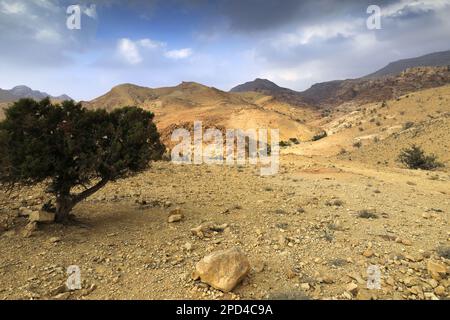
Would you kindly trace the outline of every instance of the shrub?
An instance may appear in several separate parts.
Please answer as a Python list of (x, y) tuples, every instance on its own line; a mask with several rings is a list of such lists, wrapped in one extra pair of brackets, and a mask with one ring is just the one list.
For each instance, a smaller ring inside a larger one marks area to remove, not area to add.
[[(72, 101), (66, 101), (61, 104), (52, 104), (48, 98), (39, 102), (29, 99), (21, 99), (6, 110), (6, 118), (0, 125), (0, 182), (30, 184), (41, 182), (49, 182), (48, 192), (53, 193), (56, 198), (56, 221), (61, 222), (65, 221), (76, 204), (98, 191), (109, 182), (146, 169), (150, 161), (161, 159), (165, 149), (160, 140), (156, 127), (153, 122), (153, 114), (135, 107), (125, 107), (109, 113), (103, 110), (88, 110)], [(83, 191), (76, 194), (71, 192), (79, 186)]]
[(398, 161), (404, 164), (410, 169), (434, 170), (438, 168), (443, 167), (443, 164), (437, 161), (437, 157), (433, 155), (425, 155), (424, 151), (419, 147), (414, 145), (410, 148), (404, 149), (399, 156)]
[(377, 219), (378, 217), (378, 215), (374, 212), (376, 211), (364, 209), (357, 212), (357, 214), (359, 218), (368, 219)]
[(404, 122), (403, 129), (404, 130), (406, 130), (412, 128), (414, 126), (414, 122), (409, 121), (405, 123)]
[(358, 141), (354, 143), (353, 146), (355, 148), (361, 148), (362, 146), (362, 142), (360, 141)]
[(317, 141), (322, 139), (326, 137), (327, 137), (327, 133), (324, 131), (320, 133), (315, 135), (314, 137), (313, 135), (312, 141)]

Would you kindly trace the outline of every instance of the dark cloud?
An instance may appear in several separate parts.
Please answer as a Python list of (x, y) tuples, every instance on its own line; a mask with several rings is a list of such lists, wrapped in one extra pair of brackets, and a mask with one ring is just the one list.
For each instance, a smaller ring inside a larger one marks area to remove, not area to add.
[(366, 15), (366, 10), (369, 5), (377, 5), (384, 6), (397, 2), (394, 0), (382, 0), (378, 1), (368, 0), (313, 0), (309, 1), (291, 0), (224, 0), (222, 1), (218, 0), (218, 5), (219, 11), (229, 19), (232, 30), (246, 32), (265, 31), (280, 27), (292, 25), (303, 26), (313, 23), (321, 22), (338, 17), (345, 17), (349, 19), (356, 16), (360, 17)]

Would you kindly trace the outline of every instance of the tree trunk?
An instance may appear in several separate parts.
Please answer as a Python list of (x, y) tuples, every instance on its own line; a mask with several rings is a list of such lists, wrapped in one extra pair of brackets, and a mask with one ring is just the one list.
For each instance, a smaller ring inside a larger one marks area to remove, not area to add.
[(69, 215), (75, 204), (71, 196), (58, 196), (56, 200), (56, 216), (55, 218), (56, 222), (61, 223), (66, 222), (69, 216)]
[(61, 223), (66, 222), (72, 209), (80, 202), (84, 200), (89, 197), (102, 188), (108, 183), (108, 179), (103, 179), (96, 184), (92, 187), (84, 191), (79, 194), (75, 195), (70, 194), (70, 191), (66, 190), (61, 194), (57, 196), (56, 203), (56, 216), (55, 218), (56, 222)]

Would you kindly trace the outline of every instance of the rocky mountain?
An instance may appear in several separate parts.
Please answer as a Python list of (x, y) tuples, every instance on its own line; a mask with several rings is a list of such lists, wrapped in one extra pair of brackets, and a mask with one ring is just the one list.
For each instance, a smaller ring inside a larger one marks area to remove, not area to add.
[(18, 100), (22, 98), (30, 98), (34, 99), (39, 100), (49, 97), (56, 100), (71, 100), (71, 98), (67, 95), (53, 96), (47, 93), (35, 90), (23, 85), (19, 85), (9, 90), (4, 89), (0, 89), (0, 102), (12, 102)]
[(322, 108), (335, 107), (348, 102), (353, 102), (361, 104), (392, 99), (396, 96), (429, 88), (433, 88), (445, 85), (450, 83), (450, 66), (443, 67), (422, 67), (410, 68), (397, 74), (381, 77), (375, 77), (332, 81), (314, 84), (312, 87), (302, 92), (300, 92), (280, 87), (270, 81), (258, 79), (236, 87), (230, 91), (240, 93), (253, 91), (264, 93), (265, 95), (272, 96), (279, 100), (298, 106), (312, 106), (318, 108)]
[(253, 81), (242, 84), (235, 87), (230, 90), (231, 93), (236, 93), (255, 92), (274, 97), (276, 99), (280, 101), (288, 103), (292, 105), (301, 106), (305, 107), (307, 104), (304, 99), (302, 95), (298, 92), (290, 89), (281, 87), (274, 83), (266, 79), (260, 79), (258, 78)]
[(306, 102), (319, 107), (334, 107), (349, 102), (353, 102), (361, 104), (392, 99), (404, 94), (418, 91), (424, 89), (439, 87), (450, 83), (450, 67), (418, 67), (408, 69), (396, 75), (377, 78), (365, 78), (326, 82), (313, 85), (311, 88), (301, 93)]
[(438, 87), (450, 83), (450, 51), (444, 51), (430, 54), (416, 58), (401, 60), (391, 63), (383, 69), (364, 77), (356, 79), (338, 80), (315, 84), (307, 90), (300, 92), (281, 87), (271, 81), (263, 79), (258, 79), (235, 87), (229, 91), (234, 93), (255, 92), (262, 93), (284, 102), (303, 107), (308, 106), (323, 108), (334, 107), (347, 102), (366, 103), (391, 99), (399, 95), (424, 89)]
[(317, 112), (313, 110), (305, 110), (277, 100), (260, 93), (230, 93), (192, 82), (184, 82), (177, 86), (161, 88), (150, 88), (127, 84), (117, 86), (104, 95), (89, 102), (82, 102), (86, 108), (112, 110), (119, 107), (134, 105), (155, 112), (155, 121), (162, 135), (164, 142), (170, 146), (169, 140), (173, 130), (182, 127), (191, 131), (194, 121), (202, 121), (205, 128), (210, 127), (233, 129), (268, 128), (279, 128), (281, 140), (287, 140), (294, 138), (304, 141), (309, 140), (321, 131), (312, 126), (304, 125), (305, 121), (317, 116)]
[(419, 57), (407, 59), (400, 60), (389, 64), (385, 67), (371, 74), (366, 76), (365, 78), (374, 78), (397, 74), (402, 72), (409, 68), (422, 67), (427, 66), (431, 67), (444, 66), (450, 66), (450, 50), (448, 51), (438, 52), (429, 54)]

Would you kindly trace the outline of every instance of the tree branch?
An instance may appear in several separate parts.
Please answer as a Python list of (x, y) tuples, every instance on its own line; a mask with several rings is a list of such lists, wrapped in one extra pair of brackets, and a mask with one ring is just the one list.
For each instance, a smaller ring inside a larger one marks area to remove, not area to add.
[(102, 179), (102, 180), (92, 187), (74, 196), (73, 195), (73, 199), (74, 203), (77, 203), (89, 197), (98, 191), (106, 185), (109, 181), (108, 179)]

